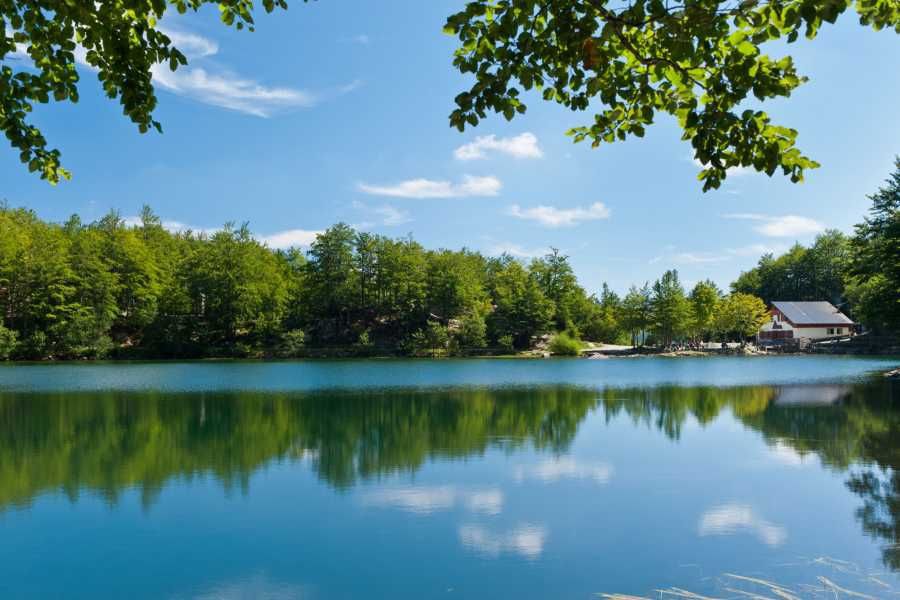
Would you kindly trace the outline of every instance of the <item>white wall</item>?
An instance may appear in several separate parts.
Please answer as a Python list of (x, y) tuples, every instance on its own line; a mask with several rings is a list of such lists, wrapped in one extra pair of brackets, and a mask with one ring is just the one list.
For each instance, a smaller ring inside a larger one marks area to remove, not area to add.
[(817, 339), (829, 337), (836, 335), (847, 335), (851, 333), (851, 328), (847, 326), (843, 326), (840, 333), (828, 333), (828, 327), (801, 327), (797, 328), (793, 327), (788, 323), (784, 321), (780, 322), (781, 328), (776, 330), (773, 326), (774, 322), (770, 321), (761, 327), (760, 331), (793, 331), (793, 338), (796, 339), (806, 338), (811, 339)]
[(850, 328), (846, 326), (841, 328), (841, 333), (837, 333), (837, 327), (834, 328), (835, 333), (828, 333), (828, 328), (823, 327), (809, 328), (805, 327), (801, 328), (794, 328), (794, 338), (805, 338), (816, 339), (834, 336), (837, 335), (848, 335), (850, 332)]

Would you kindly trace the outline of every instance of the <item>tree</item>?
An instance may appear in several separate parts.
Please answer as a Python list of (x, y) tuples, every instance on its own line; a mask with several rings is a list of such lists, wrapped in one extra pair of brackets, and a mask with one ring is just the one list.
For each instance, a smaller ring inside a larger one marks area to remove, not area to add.
[(798, 243), (776, 258), (770, 253), (764, 254), (753, 269), (742, 273), (731, 286), (733, 291), (751, 294), (761, 297), (767, 303), (780, 300), (807, 301), (827, 300), (837, 305), (844, 301), (844, 285), (849, 257), (849, 240), (842, 232), (829, 230), (817, 236), (809, 249)]
[(779, 168), (795, 182), (802, 180), (805, 170), (819, 165), (795, 148), (797, 131), (772, 123), (765, 112), (746, 107), (751, 95), (760, 100), (788, 96), (806, 79), (798, 74), (791, 57), (771, 58), (761, 48), (766, 42), (795, 41), (802, 33), (812, 40), (823, 23), (832, 23), (852, 5), (863, 24), (876, 29), (893, 28), (900, 34), (900, 4), (893, 0), (780, 0), (776, 2), (710, 0), (675, 4), (656, 0), (638, 0), (623, 4), (600, 0), (476, 0), (448, 19), (444, 30), (460, 39), (453, 65), (462, 73), (473, 75), (471, 88), (459, 94), (449, 122), (460, 130), (483, 119), (492, 110), (509, 119), (526, 110), (522, 92), (536, 88), (544, 97), (578, 112), (602, 104), (591, 125), (570, 130), (575, 141), (591, 140), (593, 146), (642, 135), (660, 112), (675, 116), (697, 159), (705, 167), (700, 174), (704, 190), (718, 188), (731, 167), (750, 167), (771, 175)]
[(896, 157), (894, 171), (881, 189), (869, 197), (872, 202), (869, 215), (861, 224), (857, 225), (855, 234), (851, 241), (852, 250), (848, 293), (859, 316), (875, 330), (889, 332), (900, 332), (900, 157)]
[(715, 283), (710, 280), (705, 280), (697, 283), (692, 290), (689, 296), (691, 307), (691, 320), (690, 325), (691, 335), (696, 338), (707, 336), (713, 331), (713, 322), (716, 309), (721, 293)]
[(644, 335), (652, 323), (652, 298), (649, 286), (646, 282), (642, 289), (632, 285), (622, 302), (620, 310), (620, 322), (623, 328), (630, 334), (632, 347), (637, 347), (639, 338), (643, 346)]
[(541, 258), (533, 260), (529, 269), (532, 276), (537, 282), (545, 297), (553, 302), (555, 309), (553, 318), (557, 329), (563, 330), (574, 326), (575, 306), (579, 299), (585, 296), (583, 289), (578, 285), (577, 279), (571, 266), (568, 261), (568, 256), (560, 254), (556, 248), (552, 248), (550, 253)]
[(748, 337), (755, 336), (759, 329), (769, 318), (765, 303), (759, 298), (755, 296), (738, 292), (735, 292), (720, 301), (717, 306), (714, 318), (714, 328), (724, 336), (731, 334), (736, 334), (742, 343)]
[(473, 310), (462, 317), (459, 328), (455, 336), (460, 348), (465, 349), (478, 349), (483, 348), (486, 344), (487, 326), (484, 318), (480, 311)]
[[(159, 26), (169, 6), (181, 13), (191, 10), (196, 12), (206, 5), (217, 5), (224, 25), (253, 30), (252, 2), (248, 0), (157, 0), (146, 3), (115, 1), (97, 3), (83, 2), (59, 2), (52, 0), (11, 0), (0, 3), (0, 113), (0, 128), (29, 170), (54, 183), (71, 175), (60, 165), (60, 151), (50, 148), (41, 131), (27, 118), (36, 103), (46, 103), (50, 100), (78, 102), (79, 73), (76, 64), (81, 60), (95, 70), (107, 97), (119, 99), (124, 114), (144, 133), (152, 128), (161, 132), (161, 124), (152, 117), (157, 103), (151, 72), (158, 64), (173, 71), (188, 63), (185, 56)], [(20, 48), (24, 48), (32, 63), (16, 70), (6, 58)], [(287, 8), (287, 0), (263, 0), (262, 4), (266, 12)]]
[(485, 298), (484, 285), (485, 269), (484, 260), (480, 255), (466, 251), (457, 252), (443, 250), (429, 254), (427, 264), (427, 299), (429, 311), (439, 317), (444, 323), (482, 304)]
[(15, 350), (17, 343), (18, 333), (6, 328), (0, 322), (0, 360), (4, 360), (10, 357)]
[(493, 263), (490, 270), (491, 300), (495, 308), (487, 318), (488, 330), (492, 339), (503, 345), (503, 339), (507, 336), (511, 337), (515, 348), (525, 348), (529, 346), (533, 336), (546, 331), (551, 327), (554, 314), (554, 303), (544, 295), (541, 287), (520, 262), (508, 256), (504, 256)]
[[(801, 180), (805, 169), (819, 166), (795, 148), (796, 130), (772, 124), (766, 112), (749, 109), (737, 112), (752, 95), (760, 100), (787, 96), (806, 79), (797, 73), (790, 55), (776, 60), (760, 52), (762, 44), (777, 40), (795, 41), (802, 33), (812, 40), (823, 23), (832, 23), (853, 4), (863, 26), (900, 30), (900, 6), (893, 0), (782, 0), (775, 2), (709, 0), (672, 6), (659, 0), (640, 0), (621, 7), (604, 0), (506, 0), (499, 2), (476, 0), (448, 19), (444, 30), (460, 38), (454, 64), (460, 72), (476, 74), (473, 87), (457, 96), (450, 123), (461, 130), (480, 121), (490, 109), (510, 119), (527, 109), (520, 92), (537, 87), (545, 98), (580, 112), (598, 97), (604, 107), (591, 125), (569, 131), (576, 141), (591, 139), (594, 146), (633, 135), (641, 137), (660, 111), (675, 116), (704, 169), (700, 174), (705, 190), (718, 187), (731, 167), (743, 166), (773, 174), (779, 167), (795, 181)], [(181, 14), (217, 4), (224, 25), (253, 29), (252, 0), (157, 0), (150, 2), (59, 3), (53, 0), (8, 0), (0, 5), (0, 61), (0, 127), (29, 170), (54, 183), (71, 175), (61, 166), (59, 150), (50, 148), (41, 130), (27, 118), (36, 103), (79, 100), (77, 61), (94, 68), (108, 98), (118, 98), (124, 113), (143, 133), (162, 126), (153, 116), (157, 101), (151, 75), (154, 68), (179, 69), (188, 60), (159, 26), (170, 5)], [(32, 64), (16, 70), (4, 60), (23, 47)], [(287, 8), (287, 0), (262, 0), (265, 12)]]
[(622, 308), (622, 301), (616, 293), (610, 289), (608, 285), (603, 283), (599, 301), (592, 297), (590, 303), (592, 310), (590, 316), (586, 319), (587, 323), (578, 328), (587, 339), (612, 343), (616, 343), (623, 331), (620, 319)]
[(668, 346), (687, 332), (690, 322), (691, 308), (679, 279), (677, 270), (668, 270), (654, 283), (652, 299), (653, 323), (652, 328), (662, 346)]
[(354, 268), (354, 245), (357, 233), (345, 223), (338, 223), (318, 236), (310, 248), (306, 274), (305, 302), (317, 327), (313, 333), (320, 341), (353, 341), (348, 338), (351, 313), (358, 304), (355, 300), (358, 296), (357, 273)]
[(427, 350), (433, 359), (437, 354), (439, 349), (443, 349), (447, 346), (449, 339), (448, 333), (446, 327), (437, 322), (431, 321), (424, 328), (417, 331), (411, 336), (411, 345), (414, 353), (420, 353)]
[(251, 237), (247, 224), (238, 229), (227, 224), (198, 249), (186, 266), (189, 291), (195, 314), (200, 316), (198, 334), (213, 346), (222, 345), (229, 346), (258, 337), (273, 335), (283, 316), (284, 304), (287, 298), (287, 286), (275, 255)]

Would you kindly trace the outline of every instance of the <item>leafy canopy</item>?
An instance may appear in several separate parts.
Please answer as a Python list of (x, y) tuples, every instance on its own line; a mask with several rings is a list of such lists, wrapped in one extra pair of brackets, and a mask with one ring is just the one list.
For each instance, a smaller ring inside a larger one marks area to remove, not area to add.
[[(77, 102), (79, 77), (75, 57), (94, 68), (108, 98), (118, 98), (124, 113), (143, 133), (153, 128), (161, 131), (161, 124), (151, 116), (157, 104), (150, 70), (156, 64), (166, 65), (173, 71), (187, 63), (187, 59), (157, 25), (170, 7), (180, 13), (200, 10), (205, 4), (217, 5), (224, 25), (253, 30), (253, 0), (107, 0), (92, 2), (45, 0), (0, 0), (0, 61), (18, 51), (27, 52), (33, 64), (19, 70), (8, 63), (0, 64), (0, 128), (29, 170), (54, 183), (71, 175), (61, 166), (59, 150), (50, 148), (42, 132), (27, 119), (35, 103), (46, 103), (51, 100)], [(287, 8), (287, 0), (261, 0), (265, 12)]]
[[(477, 124), (491, 109), (510, 119), (527, 109), (520, 96), (523, 90), (540, 89), (544, 98), (576, 110), (587, 110), (594, 99), (602, 105), (592, 124), (569, 130), (576, 141), (590, 139), (594, 146), (643, 134), (659, 112), (673, 115), (692, 144), (695, 158), (705, 167), (700, 174), (704, 190), (719, 187), (730, 167), (751, 167), (771, 175), (779, 168), (794, 181), (801, 181), (805, 169), (819, 166), (795, 147), (797, 131), (772, 123), (765, 112), (744, 107), (751, 95), (760, 100), (787, 96), (804, 81), (788, 56), (776, 59), (762, 53), (761, 45), (774, 40), (794, 41), (802, 34), (812, 40), (824, 22), (832, 23), (852, 6), (863, 25), (900, 31), (900, 1), (888, 0), (637, 0), (621, 6), (606, 0), (476, 0), (448, 19), (445, 30), (461, 40), (453, 64), (463, 73), (474, 73), (475, 83), (458, 97), (450, 122), (460, 130)], [(0, 128), (29, 170), (54, 183), (71, 175), (60, 163), (60, 151), (50, 147), (41, 130), (28, 119), (35, 103), (78, 100), (76, 57), (95, 69), (107, 96), (119, 100), (124, 113), (142, 133), (162, 126), (152, 117), (157, 101), (152, 81), (152, 67), (163, 64), (174, 71), (188, 61), (158, 25), (170, 7), (181, 14), (215, 4), (225, 25), (253, 30), (254, 0), (107, 0), (92, 2), (45, 0), (0, 0), (0, 61), (17, 52), (27, 52), (33, 64), (18, 68), (7, 62), (0, 65)], [(261, 0), (265, 12), (287, 8), (287, 0)]]
[(802, 180), (805, 169), (819, 166), (794, 146), (798, 131), (772, 123), (766, 112), (747, 108), (751, 95), (759, 100), (787, 96), (806, 79), (799, 75), (790, 56), (774, 58), (762, 52), (765, 42), (815, 37), (823, 23), (832, 23), (852, 6), (862, 24), (876, 29), (891, 28), (900, 33), (900, 2), (893, 0), (634, 0), (623, 5), (608, 0), (475, 0), (448, 19), (445, 30), (461, 41), (453, 63), (460, 72), (475, 76), (471, 89), (458, 94), (450, 122), (461, 131), (485, 118), (489, 110), (511, 118), (527, 109), (521, 92), (540, 89), (544, 100), (554, 101), (575, 111), (598, 109), (592, 124), (569, 130), (575, 141), (590, 140), (593, 146), (642, 135), (660, 112), (674, 116), (704, 169), (700, 173), (704, 191), (719, 187), (731, 167), (750, 167), (771, 175), (779, 168), (795, 182)]

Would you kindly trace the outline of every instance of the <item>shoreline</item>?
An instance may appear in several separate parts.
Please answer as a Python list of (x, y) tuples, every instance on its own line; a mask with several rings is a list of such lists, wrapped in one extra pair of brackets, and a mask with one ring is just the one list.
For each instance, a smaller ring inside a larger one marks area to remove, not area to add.
[(900, 355), (895, 353), (855, 354), (817, 353), (803, 352), (713, 351), (684, 350), (672, 351), (614, 352), (603, 353), (596, 351), (575, 356), (557, 355), (533, 350), (512, 354), (486, 354), (426, 356), (407, 356), (392, 354), (350, 355), (345, 354), (300, 356), (292, 357), (266, 356), (231, 357), (226, 356), (214, 357), (116, 357), (65, 359), (48, 358), (33, 360), (10, 360), (0, 361), (0, 369), (5, 366), (96, 364), (161, 363), (204, 363), (247, 362), (270, 363), (296, 362), (357, 361), (401, 362), (406, 361), (461, 361), (494, 360), (596, 360), (652, 358), (680, 359), (729, 357), (734, 358), (785, 357), (845, 357), (897, 359), (898, 367), (883, 373), (887, 377), (900, 377)]

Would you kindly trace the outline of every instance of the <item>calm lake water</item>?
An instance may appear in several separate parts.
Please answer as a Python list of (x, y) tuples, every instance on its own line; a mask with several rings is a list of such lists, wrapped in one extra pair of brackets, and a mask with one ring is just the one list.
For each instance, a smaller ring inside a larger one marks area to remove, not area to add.
[(786, 598), (755, 580), (775, 581), (801, 598), (849, 597), (840, 588), (875, 597), (894, 597), (900, 590), (900, 385), (871, 374), (900, 364), (900, 359), (781, 357), (678, 359), (140, 363), (0, 366), (0, 598), (590, 598), (601, 592), (659, 597), (653, 590), (677, 588), (716, 597), (738, 597), (736, 590)]

